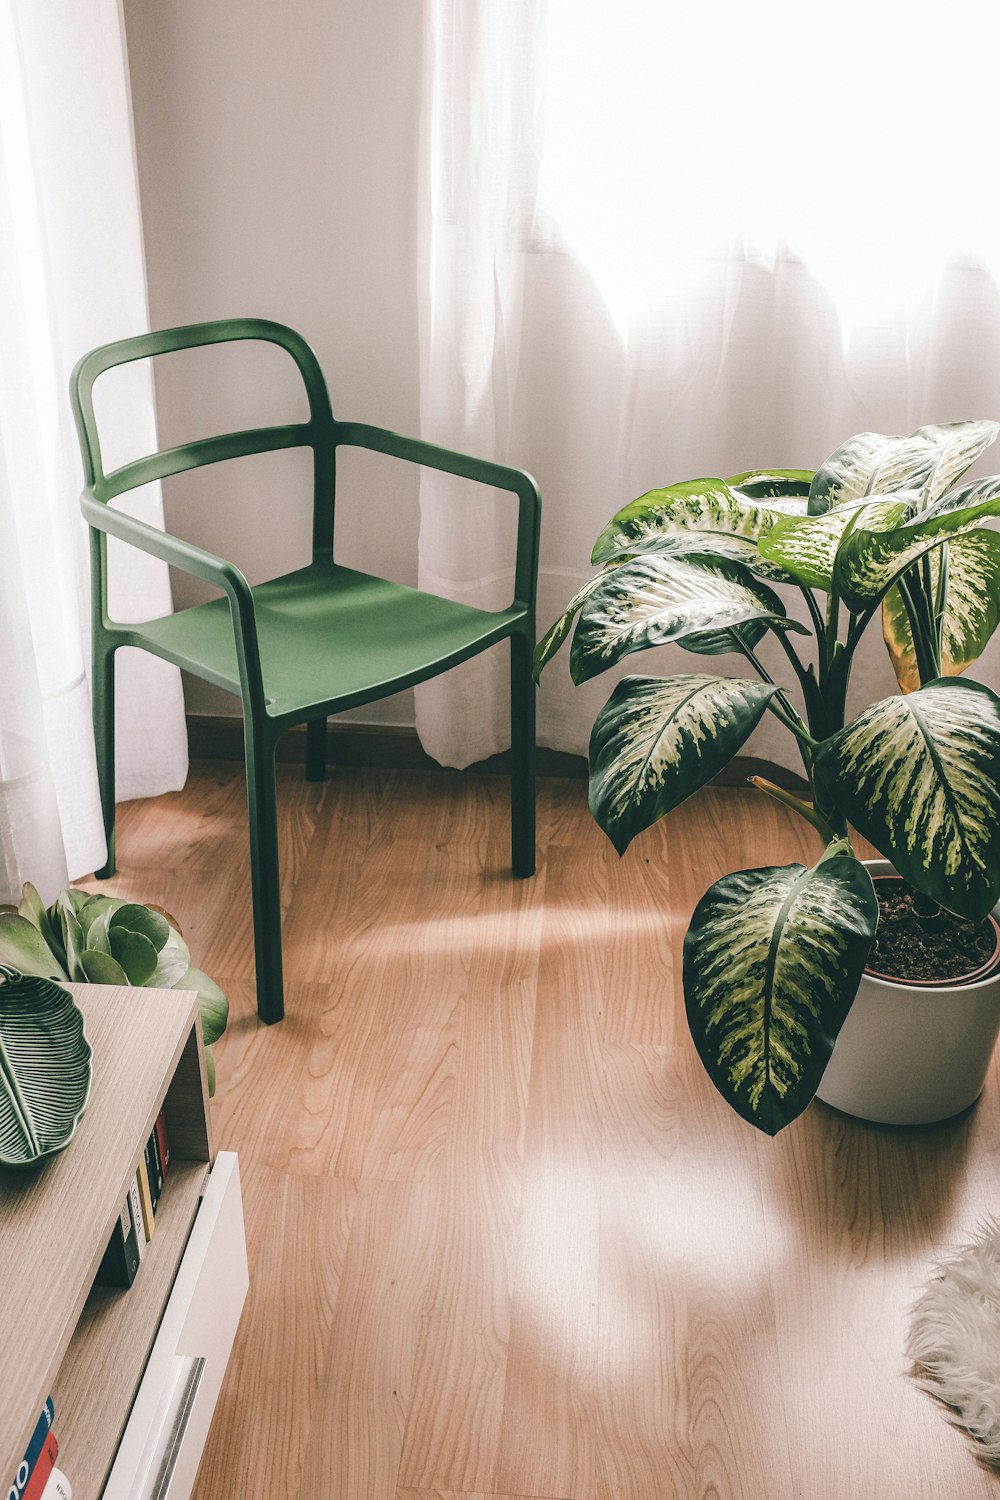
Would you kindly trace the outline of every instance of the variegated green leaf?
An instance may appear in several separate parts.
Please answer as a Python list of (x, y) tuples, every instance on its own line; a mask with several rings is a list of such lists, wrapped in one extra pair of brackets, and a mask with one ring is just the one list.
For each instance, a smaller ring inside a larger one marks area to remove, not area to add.
[(573, 639), (570, 662), (572, 680), (578, 684), (601, 673), (632, 652), (674, 641), (700, 654), (719, 654), (738, 649), (731, 632), (735, 626), (750, 645), (772, 627), (808, 634), (807, 628), (785, 617), (780, 598), (738, 564), (719, 559), (653, 554), (630, 561), (606, 573), (585, 601)]
[(814, 476), (813, 471), (796, 469), (766, 469), (749, 471), (728, 477), (726, 482), (733, 491), (753, 502), (766, 501), (768, 510), (791, 514), (804, 514), (811, 483)]
[(843, 506), (820, 516), (782, 519), (760, 543), (761, 555), (781, 565), (799, 584), (828, 591), (832, 587), (835, 559), (848, 525), (876, 532), (898, 527), (911, 511), (909, 499), (895, 497), (891, 500), (866, 501)]
[(591, 813), (622, 855), (634, 836), (667, 813), (722, 770), (756, 726), (777, 688), (757, 681), (693, 674), (667, 678), (630, 676), (621, 680), (595, 720), (589, 747)]
[(1000, 494), (1000, 475), (991, 475), (953, 488), (934, 500), (933, 504), (925, 507), (921, 516), (915, 519), (926, 521), (936, 520), (956, 512), (962, 512), (966, 519), (978, 518), (982, 519), (1000, 514), (1000, 507), (996, 502)]
[(1000, 429), (994, 422), (977, 421), (936, 426), (926, 426), (905, 437), (866, 432), (851, 437), (826, 460), (811, 482), (808, 513), (816, 516), (855, 500), (905, 489), (921, 490), (924, 503), (931, 503), (946, 491), (996, 437)]
[(839, 854), (810, 869), (797, 865), (749, 870), (727, 876), (712, 886), (696, 907), (684, 944), (684, 987), (689, 1027), (700, 1057), (716, 1088), (741, 1116), (770, 1136), (799, 1116), (814, 1095), (856, 991), (877, 925), (877, 906), (870, 878), (864, 866), (850, 855)]
[(1000, 700), (990, 689), (974, 681), (940, 678), (905, 696), (889, 697), (868, 707), (853, 723), (820, 745), (815, 753), (815, 768), (842, 812), (893, 864), (903, 878), (943, 907), (974, 920), (984, 916), (1000, 897), (1000, 798), (996, 795), (1000, 769)]
[[(881, 599), (891, 585), (919, 560), (953, 538), (976, 530), (986, 517), (1000, 514), (1000, 480), (991, 480), (988, 495), (968, 504), (955, 503), (953, 496), (948, 496), (910, 521), (891, 530), (877, 532), (857, 526), (845, 537), (837, 553), (834, 578), (844, 600), (856, 613)], [(971, 486), (970, 491), (980, 492), (980, 486)]]
[(572, 598), (564, 611), (537, 644), (533, 654), (532, 673), (535, 684), (539, 682), (541, 671), (558, 651), (570, 632), (574, 618), (586, 600), (603, 584), (606, 574), (606, 570), (588, 580)]
[(728, 532), (691, 531), (650, 531), (633, 553), (616, 558), (611, 564), (628, 560), (628, 556), (639, 556), (654, 553), (725, 559), (740, 563), (756, 576), (775, 582), (792, 582), (790, 575), (777, 564), (761, 557), (757, 542)]
[[(778, 504), (763, 506), (734, 492), (724, 480), (713, 478), (704, 478), (650, 491), (632, 502), (614, 516), (599, 536), (593, 550), (592, 560), (596, 565), (617, 556), (638, 554), (658, 549), (663, 537), (680, 532), (704, 533), (737, 537), (754, 544), (772, 528), (783, 510)], [(796, 503), (793, 497), (786, 497), (784, 504)]]
[[(941, 629), (941, 668), (943, 676), (957, 676), (978, 659), (1000, 622), (1000, 534), (981, 528), (955, 538), (947, 546), (948, 567), (945, 605)], [(909, 621), (899, 588), (893, 585), (882, 601), (883, 634), (899, 686), (905, 692), (913, 692), (920, 684)], [(930, 553), (931, 588), (936, 594), (941, 556), (945, 548)]]

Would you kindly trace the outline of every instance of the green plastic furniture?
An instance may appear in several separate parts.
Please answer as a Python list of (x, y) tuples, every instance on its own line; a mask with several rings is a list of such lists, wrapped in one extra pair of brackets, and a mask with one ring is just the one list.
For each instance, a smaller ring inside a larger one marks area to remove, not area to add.
[[(138, 647), (241, 697), (244, 720), (258, 1013), (269, 1024), (284, 1015), (274, 750), (282, 734), (295, 724), (307, 724), (306, 776), (315, 781), (325, 777), (326, 716), (390, 695), (453, 667), (506, 639), (510, 642), (512, 863), (515, 876), (530, 877), (535, 867), (535, 704), (529, 665), (534, 641), (540, 498), (534, 481), (525, 472), (461, 454), (370, 425), (335, 420), (321, 366), (305, 340), (290, 328), (264, 319), (235, 319), (174, 328), (105, 345), (82, 357), (71, 376), (71, 397), (82, 452), (85, 482), (80, 504), (90, 529), (92, 581), (93, 714), (108, 857), (99, 877), (115, 873), (114, 656), (121, 646)], [(517, 498), (518, 514), (513, 601), (499, 612), (476, 609), (335, 564), (333, 553), (336, 457), (340, 446), (364, 448), (509, 492)], [(104, 473), (92, 391), (100, 374), (121, 364), (193, 347), (239, 340), (265, 340), (287, 351), (298, 367), (309, 402), (309, 421), (234, 432), (165, 449)], [(107, 503), (131, 489), (205, 465), (296, 446), (313, 449), (312, 560), (296, 571), (252, 587), (235, 564), (114, 509)], [(116, 537), (221, 590), (223, 597), (139, 624), (119, 624), (108, 617), (106, 536)]]

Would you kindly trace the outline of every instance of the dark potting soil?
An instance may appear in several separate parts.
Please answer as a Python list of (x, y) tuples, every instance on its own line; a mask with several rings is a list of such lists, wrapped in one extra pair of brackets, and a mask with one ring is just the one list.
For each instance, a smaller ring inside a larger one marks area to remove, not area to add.
[(996, 930), (989, 920), (969, 921), (938, 908), (932, 915), (925, 915), (915, 908), (913, 890), (898, 877), (882, 877), (874, 881), (879, 904), (879, 918), (876, 938), (866, 966), (880, 975), (918, 983), (958, 980), (976, 971), (992, 957), (996, 946)]

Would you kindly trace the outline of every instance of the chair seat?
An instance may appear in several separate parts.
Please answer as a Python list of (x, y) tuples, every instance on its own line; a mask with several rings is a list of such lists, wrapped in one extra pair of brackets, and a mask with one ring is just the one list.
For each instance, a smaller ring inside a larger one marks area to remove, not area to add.
[[(328, 706), (333, 712), (376, 699), (430, 676), (508, 633), (506, 627), (523, 612), (515, 608), (500, 612), (483, 611), (331, 563), (316, 563), (253, 588), (264, 691), (270, 716), (295, 722), (308, 717), (308, 710)], [(241, 690), (229, 604), (223, 597), (132, 628), (138, 642), (145, 642), (169, 659), (239, 696)]]

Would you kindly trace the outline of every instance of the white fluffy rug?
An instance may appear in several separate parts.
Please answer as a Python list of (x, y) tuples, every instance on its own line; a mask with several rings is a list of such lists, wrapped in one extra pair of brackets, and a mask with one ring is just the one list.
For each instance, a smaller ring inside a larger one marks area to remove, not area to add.
[(1000, 1466), (1000, 1223), (989, 1218), (982, 1222), (973, 1241), (951, 1252), (936, 1268), (934, 1276), (912, 1310), (907, 1352), (917, 1366), (919, 1384), (953, 1409), (953, 1419), (978, 1441), (981, 1458)]

